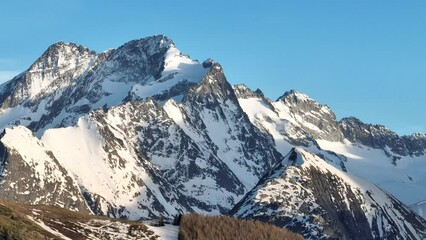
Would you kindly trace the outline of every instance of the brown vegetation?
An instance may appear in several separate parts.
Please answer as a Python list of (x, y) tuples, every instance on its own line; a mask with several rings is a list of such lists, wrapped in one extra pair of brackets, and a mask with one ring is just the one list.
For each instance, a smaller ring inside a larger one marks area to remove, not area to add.
[(42, 205), (30, 205), (22, 204), (11, 201), (0, 199), (0, 240), (12, 240), (29, 239), (33, 240), (46, 239), (59, 239), (59, 237), (52, 234), (41, 227), (34, 221), (36, 221), (71, 239), (88, 239), (88, 235), (92, 239), (158, 239), (154, 232), (149, 229), (143, 223), (118, 219), (112, 219), (105, 217), (90, 215), (84, 213), (80, 213), (57, 207)]
[(268, 224), (257, 221), (247, 220), (239, 220), (231, 217), (223, 216), (203, 216), (195, 213), (183, 216), (180, 223), (179, 234), (179, 240), (228, 240), (246, 240), (253, 239), (260, 240), (264, 239), (271, 240), (301, 240), (304, 238), (300, 235), (289, 231), (289, 230), (281, 228)]
[(16, 240), (25, 239), (31, 239), (35, 240), (42, 239), (52, 239), (55, 237), (28, 219), (24, 214), (17, 212), (0, 202), (0, 239), (4, 239), (7, 240), (12, 239)]

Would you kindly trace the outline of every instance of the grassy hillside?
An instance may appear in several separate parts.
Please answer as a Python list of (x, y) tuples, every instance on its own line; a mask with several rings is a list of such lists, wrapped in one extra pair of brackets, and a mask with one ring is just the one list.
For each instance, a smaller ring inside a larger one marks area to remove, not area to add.
[(34, 239), (34, 240), (50, 238), (54, 238), (55, 236), (40, 227), (32, 221), (27, 218), (26, 215), (12, 209), (8, 206), (12, 204), (8, 202), (0, 201), (0, 239)]
[(263, 223), (258, 221), (244, 220), (240, 220), (226, 216), (204, 216), (197, 214), (190, 214), (182, 217), (181, 219), (179, 231), (179, 240), (191, 240), (195, 239), (200, 240), (208, 240), (212, 239), (219, 240), (251, 240), (249, 239), (258, 240), (266, 239), (271, 240), (302, 240), (303, 238), (301, 235), (291, 232), (285, 229), (279, 228), (273, 225)]
[(0, 199), (0, 240), (6, 239), (23, 240), (32, 239), (30, 240), (49, 239), (61, 239), (65, 238), (78, 240), (79, 239), (124, 239), (158, 239), (154, 232), (148, 229), (144, 224), (137, 222), (114, 219), (79, 213), (56, 207), (41, 205), (26, 205)]

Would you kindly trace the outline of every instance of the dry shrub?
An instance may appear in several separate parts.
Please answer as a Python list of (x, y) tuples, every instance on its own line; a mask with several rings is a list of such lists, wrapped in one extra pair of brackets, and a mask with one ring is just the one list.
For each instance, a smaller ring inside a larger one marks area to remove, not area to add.
[(292, 232), (286, 229), (280, 228), (272, 225), (257, 221), (247, 220), (238, 220), (238, 219), (226, 216), (204, 216), (195, 213), (183, 216), (181, 220), (179, 231), (179, 240), (233, 240), (246, 240), (253, 239), (260, 240), (264, 239), (271, 240), (301, 240), (304, 238), (300, 235)]

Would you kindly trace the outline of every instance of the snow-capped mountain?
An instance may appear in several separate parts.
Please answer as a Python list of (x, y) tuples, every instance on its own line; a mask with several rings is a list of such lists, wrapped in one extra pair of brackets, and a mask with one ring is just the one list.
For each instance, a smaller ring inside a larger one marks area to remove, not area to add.
[[(426, 160), (424, 140), (425, 134), (414, 134), (410, 136), (400, 136), (383, 126), (366, 124), (353, 117), (337, 121), (334, 114), (328, 106), (320, 104), (305, 95), (294, 90), (286, 93), (276, 101), (252, 93), (256, 93), (243, 85), (234, 86), (240, 104), (251, 120), (257, 127), (274, 138), (277, 150), (284, 155), (288, 153), (293, 146), (301, 146), (315, 154), (323, 156), (329, 162), (352, 174), (372, 182), (393, 195), (406, 204), (410, 205), (426, 199)], [(294, 109), (306, 109), (301, 111)]]
[(180, 53), (171, 40), (164, 36), (155, 36), (138, 40), (131, 41), (118, 48), (98, 54), (76, 44), (60, 42), (49, 47), (46, 51), (29, 69), (12, 80), (0, 85), (0, 103), (2, 107), (0, 121), (2, 127), (19, 124), (26, 126), (40, 136), (48, 128), (74, 125), (80, 116), (87, 113), (91, 110), (104, 106), (114, 106), (135, 98), (142, 98), (154, 96), (158, 99), (165, 99), (173, 97), (179, 98), (195, 82), (199, 82), (208, 70), (201, 64)]
[(426, 235), (426, 220), (414, 214), (394, 197), (384, 192), (376, 186), (364, 180), (349, 174), (329, 164), (323, 159), (302, 149), (293, 149), (287, 156), (259, 181), (258, 185), (230, 212), (235, 216), (241, 218), (262, 220), (300, 232), (308, 239), (424, 239)]
[[(243, 85), (231, 86), (226, 79), (222, 66), (210, 59), (200, 63), (181, 53), (169, 38), (159, 35), (129, 42), (118, 48), (101, 53), (96, 53), (76, 44), (60, 42), (51, 46), (29, 69), (0, 87), (0, 129), (6, 129), (1, 137), (2, 146), (0, 196), (28, 203), (45, 203), (117, 218), (144, 219), (163, 216), (169, 218), (177, 214), (195, 211), (208, 214), (222, 214), (232, 209), (242, 198), (246, 199), (269, 174), (272, 167), (278, 163), (295, 147), (305, 154), (321, 160), (321, 174), (327, 169), (336, 169), (341, 179), (335, 184), (337, 188), (342, 184), (356, 194), (361, 182), (385, 200), (376, 203), (408, 220), (414, 229), (403, 231), (421, 236), (424, 227), (423, 222), (414, 223), (411, 214), (400, 202), (381, 190), (389, 192), (405, 204), (411, 204), (426, 199), (426, 174), (425, 161), (426, 137), (422, 134), (400, 137), (383, 127), (365, 124), (353, 118), (338, 121), (329, 107), (318, 103), (304, 94), (294, 91), (287, 92), (276, 101), (271, 101), (259, 90), (253, 91)], [(382, 236), (388, 230), (371, 230), (375, 227), (369, 221), (368, 236)], [(391, 218), (382, 210), (376, 210), (375, 219)], [(368, 220), (371, 215), (367, 207), (358, 209)], [(366, 202), (369, 196), (364, 193), (352, 198)], [(401, 226), (397, 220), (388, 223), (393, 230)], [(299, 171), (301, 178), (313, 178), (305, 171)], [(335, 206), (328, 204), (324, 209), (332, 214)], [(309, 198), (310, 203), (320, 205), (317, 198)], [(320, 177), (321, 181), (333, 181), (326, 175)], [(343, 193), (337, 190), (330, 195)], [(295, 201), (304, 200), (294, 196)]]
[[(33, 130), (40, 138), (39, 143), (46, 147), (77, 183), (83, 196), (93, 212), (114, 217), (124, 217), (132, 219), (151, 218), (160, 216), (171, 217), (180, 212), (198, 211), (208, 213), (223, 213), (231, 209), (245, 193), (249, 191), (263, 175), (281, 156), (273, 147), (273, 139), (263, 134), (253, 126), (241, 108), (231, 86), (226, 80), (221, 66), (212, 60), (208, 60), (201, 64), (180, 53), (171, 41), (162, 35), (129, 42), (115, 50), (108, 51), (95, 67), (89, 68), (61, 90), (47, 88), (62, 95), (56, 98), (48, 94), (45, 98), (52, 98), (54, 109), (46, 105), (38, 105), (43, 109), (42, 122), (34, 118), (36, 113), (31, 112), (30, 117), (19, 116), (18, 121), (25, 118), (27, 127)], [(5, 119), (15, 117), (13, 108), (25, 108), (30, 98), (26, 98), (22, 103), (5, 110)], [(28, 149), (37, 148), (38, 142), (30, 142)], [(6, 126), (15, 125), (17, 119), (12, 119)], [(4, 85), (8, 86), (13, 82), (23, 79), (18, 77)], [(76, 46), (73, 44), (60, 44), (60, 46)]]

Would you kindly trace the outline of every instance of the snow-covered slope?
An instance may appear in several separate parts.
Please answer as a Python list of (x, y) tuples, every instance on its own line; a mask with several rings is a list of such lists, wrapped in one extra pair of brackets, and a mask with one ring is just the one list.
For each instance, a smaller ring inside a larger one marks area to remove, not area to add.
[(10, 199), (21, 202), (35, 204), (48, 204), (63, 207), (77, 211), (90, 212), (77, 184), (64, 167), (60, 164), (52, 153), (37, 138), (32, 135), (31, 131), (21, 125), (12, 129), (5, 129), (1, 137), (0, 144), (1, 153), (0, 170), (1, 177), (0, 188), (0, 197)]
[(421, 239), (426, 238), (426, 221), (414, 214), (400, 202), (374, 185), (360, 178), (353, 176), (334, 167), (318, 156), (299, 148), (291, 150), (281, 163), (277, 164), (239, 204), (230, 212), (236, 217), (262, 220), (303, 233), (306, 238), (311, 239)]
[(271, 135), (275, 141), (276, 148), (283, 155), (287, 154), (294, 145), (299, 146), (311, 146), (315, 144), (313, 139), (308, 132), (305, 131), (301, 126), (300, 122), (301, 118), (298, 116), (299, 122), (292, 117), (289, 108), (279, 102), (273, 102), (267, 98), (257, 89), (255, 93), (249, 89), (244, 85), (235, 85), (234, 89), (240, 105), (251, 121), (254, 125), (266, 134)]
[[(81, 187), (84, 195), (92, 210), (97, 214), (123, 218), (136, 219), (156, 218), (161, 215), (170, 218), (179, 212), (188, 211), (192, 208), (186, 206), (185, 201), (180, 201), (176, 192), (169, 183), (160, 177), (160, 173), (145, 159), (137, 153), (138, 149), (129, 143), (129, 136), (115, 125), (110, 125), (95, 112), (88, 117), (80, 118), (77, 126), (65, 128), (53, 129), (46, 131), (42, 139), (43, 143), (51, 150), (61, 164), (74, 176)], [(110, 121), (121, 123), (127, 119), (116, 119), (112, 114)]]
[[(384, 149), (377, 149), (363, 145), (359, 143), (354, 143), (347, 141), (343, 143), (337, 142), (331, 142), (324, 140), (318, 140), (319, 145), (324, 149), (332, 151), (345, 156), (347, 160), (345, 164), (347, 171), (353, 174), (366, 179), (376, 184), (385, 190), (389, 192), (408, 205), (426, 199), (426, 156), (403, 156), (395, 154), (387, 147)], [(394, 160), (395, 155), (399, 160), (395, 164)]]
[(417, 214), (421, 216), (425, 219), (426, 219), (426, 201), (420, 201), (422, 202), (418, 202), (409, 206), (410, 208), (411, 209), (417, 213)]

